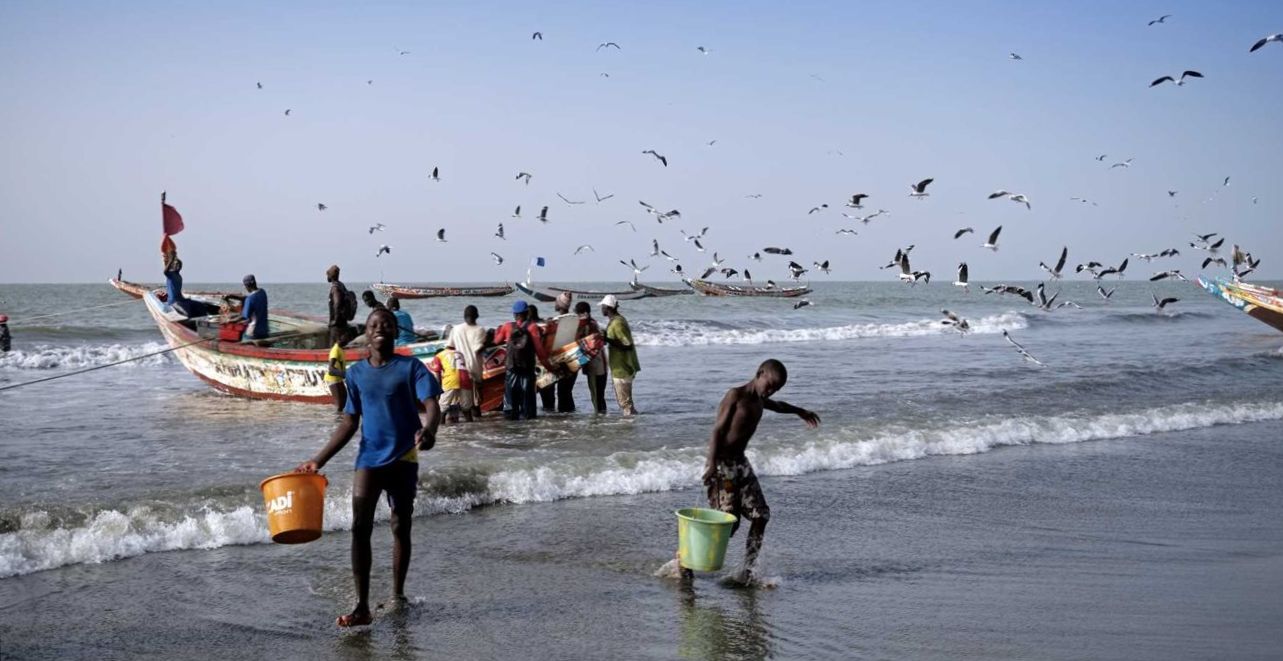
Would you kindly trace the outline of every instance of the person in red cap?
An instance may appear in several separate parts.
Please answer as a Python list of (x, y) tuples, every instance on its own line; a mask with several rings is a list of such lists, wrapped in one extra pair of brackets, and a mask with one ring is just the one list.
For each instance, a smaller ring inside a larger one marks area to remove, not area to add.
[(7, 315), (0, 314), (0, 353), (6, 353), (10, 351), (11, 347), (11, 334), (8, 325), (8, 319)]

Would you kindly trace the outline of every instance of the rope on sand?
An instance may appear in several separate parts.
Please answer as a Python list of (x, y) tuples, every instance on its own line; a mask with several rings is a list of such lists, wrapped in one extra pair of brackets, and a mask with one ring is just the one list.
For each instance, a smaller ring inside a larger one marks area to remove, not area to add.
[(102, 365), (95, 366), (79, 370), (10, 385), (0, 386), (0, 392), (72, 376), (78, 375), (151, 357), (168, 353), (197, 344), (212, 341), (208, 339), (201, 339), (191, 342), (145, 354)]

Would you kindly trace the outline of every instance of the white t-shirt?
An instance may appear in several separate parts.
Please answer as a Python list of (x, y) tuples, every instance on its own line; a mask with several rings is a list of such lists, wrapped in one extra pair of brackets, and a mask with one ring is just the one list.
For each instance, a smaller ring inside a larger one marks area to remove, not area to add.
[(485, 346), (486, 329), (479, 325), (470, 325), (465, 323), (453, 327), (449, 336), (449, 341), (463, 356), (468, 369), (474, 377), (474, 384), (480, 385), (482, 371), (482, 360), (478, 353)]

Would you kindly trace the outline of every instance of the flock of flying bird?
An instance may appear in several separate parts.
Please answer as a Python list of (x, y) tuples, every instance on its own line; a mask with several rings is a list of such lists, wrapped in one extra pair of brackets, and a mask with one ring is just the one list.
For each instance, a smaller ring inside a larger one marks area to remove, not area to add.
[[(1215, 232), (1196, 236), (1187, 246), (1208, 253), (1200, 268), (1216, 265), (1231, 270), (1237, 279), (1256, 269), (1260, 261), (1234, 244), (1229, 262), (1218, 253), (1226, 240)], [(1107, 303), (1115, 292), (1099, 283), (1109, 276), (1123, 278), (1131, 258), (1148, 263), (1156, 259), (1170, 258), (1182, 254), (1174, 247), (1154, 253), (1133, 253), (1114, 267), (1093, 260), (1075, 265), (1073, 273), (1089, 275), (1098, 282), (1096, 292)], [(710, 264), (697, 273), (685, 271), (679, 259), (660, 247), (658, 239), (652, 239), (650, 257), (661, 257), (674, 264), (669, 270), (680, 278), (707, 279), (717, 273), (728, 279), (738, 276), (751, 285), (755, 282), (748, 268), (733, 268), (715, 251)], [(1075, 301), (1059, 300), (1059, 290), (1049, 296), (1042, 282), (1032, 291), (1019, 286), (1001, 284), (981, 288), (984, 293), (1021, 298), (1039, 310), (1049, 311), (1068, 306), (1081, 308)], [(914, 269), (909, 259), (913, 244), (896, 250), (894, 257), (882, 269), (898, 269), (898, 279), (912, 286), (931, 283), (931, 272)], [(1182, 88), (1189, 80), (1205, 78), (1201, 72), (1190, 69), (1175, 75), (1165, 75), (1150, 82), (1151, 89), (1168, 82)], [(1065, 276), (1069, 250), (1065, 245), (1052, 266), (1039, 261), (1040, 268), (1054, 281)], [(638, 201), (643, 210), (660, 224), (682, 218), (678, 209), (663, 210), (644, 201)], [(990, 200), (1005, 199), (1032, 210), (1032, 203), (1025, 194), (999, 189), (987, 195)], [(971, 330), (970, 322), (956, 313), (944, 309), (942, 323), (964, 334)], [(703, 227), (697, 234), (679, 230), (684, 240), (701, 253), (706, 252), (705, 241), (710, 227)], [(926, 178), (910, 185), (909, 197), (918, 200), (928, 199), (933, 178)], [(790, 248), (770, 246), (748, 256), (752, 261), (763, 262), (763, 255), (786, 257), (794, 255)], [(952, 285), (970, 293), (969, 266), (965, 261), (959, 264)], [(1040, 366), (1045, 365), (1003, 329), (1002, 334), (1024, 360)], [(845, 218), (865, 225), (890, 212), (880, 208), (866, 214), (840, 214)], [(1152, 282), (1167, 279), (1187, 280), (1177, 268), (1154, 272), (1148, 279)], [(862, 211), (871, 194), (862, 192), (851, 195), (844, 207)], [(786, 266), (789, 278), (795, 282), (811, 270), (790, 259)], [(618, 261), (632, 272), (634, 281), (650, 267), (631, 258)], [(997, 252), (1002, 225), (992, 230), (980, 247)], [(1283, 43), (1283, 33), (1265, 36), (1250, 47), (1253, 53), (1271, 43)], [(668, 169), (670, 159), (653, 148), (639, 152)], [(1180, 300), (1172, 297), (1161, 298), (1151, 293), (1154, 308), (1159, 312)], [(831, 273), (830, 261), (813, 261), (813, 268), (825, 274)], [(542, 206), (536, 218), (542, 224), (549, 224), (549, 205)], [(519, 170), (514, 179), (528, 186), (534, 174)], [(955, 241), (976, 231), (973, 227), (962, 227), (952, 234)], [(1109, 169), (1132, 167), (1133, 157), (1112, 163)], [(583, 205), (587, 200), (573, 200), (557, 192), (557, 196), (565, 205)], [(622, 49), (617, 42), (600, 42), (595, 50)], [(426, 178), (433, 182), (441, 182), (440, 167), (434, 167)], [(592, 189), (597, 205), (614, 198), (614, 194), (603, 195)], [(636, 223), (622, 219), (613, 224), (637, 232)], [(591, 244), (581, 244), (572, 253), (596, 252)], [(826, 211), (830, 204), (824, 203), (809, 209), (808, 215)], [(436, 231), (436, 242), (447, 243), (445, 227)], [(387, 228), (380, 223), (367, 227), (370, 236)], [(376, 257), (392, 253), (388, 244), (379, 245)], [(505, 228), (501, 221), (493, 236), (505, 240)], [(489, 252), (496, 266), (506, 261), (498, 252)], [(1149, 21), (1148, 26), (1164, 24), (1171, 14)], [(857, 235), (856, 229), (840, 228), (836, 235)], [(1073, 196), (1069, 200), (1096, 206), (1095, 201)], [(511, 218), (522, 219), (522, 206), (516, 205)], [(796, 301), (794, 309), (812, 305), (808, 299)], [(535, 31), (530, 39), (543, 42), (543, 32)], [(1024, 61), (1022, 56), (1013, 52), (1008, 55), (1012, 61)], [(700, 45), (696, 52), (706, 56), (711, 51)], [(764, 288), (775, 288), (775, 281), (767, 279)], [(1100, 154), (1094, 160), (1104, 163), (1108, 155)], [(323, 203), (315, 205), (322, 213), (329, 208)], [(763, 197), (756, 193), (745, 196), (754, 199)], [(408, 55), (411, 51), (397, 50), (398, 55)], [(1168, 191), (1169, 197), (1175, 197), (1177, 191)], [(1229, 184), (1227, 176), (1221, 186)], [(718, 141), (706, 142), (709, 147)]]

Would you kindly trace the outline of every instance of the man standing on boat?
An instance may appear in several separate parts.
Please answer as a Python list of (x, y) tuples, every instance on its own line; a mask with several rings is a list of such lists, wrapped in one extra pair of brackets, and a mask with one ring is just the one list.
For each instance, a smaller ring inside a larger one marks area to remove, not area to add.
[(552, 372), (542, 334), (537, 324), (529, 319), (529, 305), (523, 300), (517, 300), (512, 307), (514, 320), (499, 327), (494, 334), (493, 340), (496, 345), (507, 344), (504, 407), (504, 416), (510, 420), (537, 418), (536, 393), (536, 361)]
[(357, 310), (355, 297), (340, 280), (340, 267), (332, 264), (326, 271), (327, 280), (331, 285), (328, 299), (329, 317), (328, 321), (329, 337), (328, 341), (331, 346), (338, 344), (341, 348), (356, 335), (349, 324), (355, 317)]
[(628, 321), (618, 311), (618, 299), (613, 295), (607, 294), (600, 303), (602, 314), (607, 318), (608, 323), (604, 337), (609, 349), (608, 361), (618, 404), (623, 415), (632, 417), (638, 413), (633, 403), (632, 390), (636, 373), (641, 370)]
[(255, 275), (245, 275), (242, 282), (248, 294), (244, 300), (241, 314), (243, 319), (250, 322), (250, 326), (245, 330), (245, 337), (254, 340), (261, 340), (267, 338), (269, 334), (268, 309), (268, 301), (266, 291), (257, 287)]
[(353, 518), (351, 556), (358, 601), (352, 613), (338, 617), (336, 624), (341, 627), (368, 625), (373, 620), (369, 605), (369, 583), (372, 560), (371, 543), (375, 512), (380, 496), (386, 492), (391, 510), (394, 600), (403, 601), (405, 581), (410, 562), (413, 506), (417, 490), (419, 452), (433, 448), (441, 413), (437, 399), (441, 387), (419, 359), (394, 354), (397, 320), (387, 309), (373, 311), (366, 320), (366, 333), (370, 340), (370, 357), (347, 368), (348, 399), (341, 422), (319, 454), (296, 467), (297, 472), (315, 473), (323, 467), (361, 430), (361, 437), (352, 489)]

